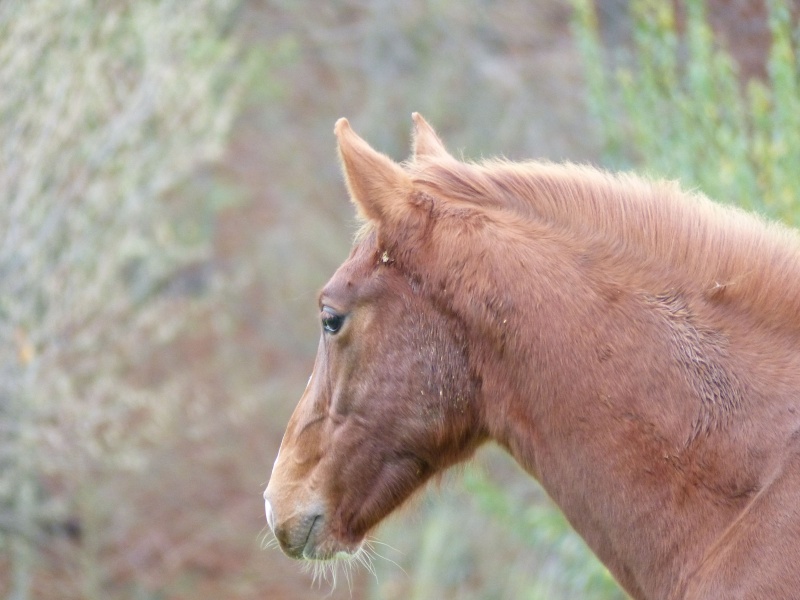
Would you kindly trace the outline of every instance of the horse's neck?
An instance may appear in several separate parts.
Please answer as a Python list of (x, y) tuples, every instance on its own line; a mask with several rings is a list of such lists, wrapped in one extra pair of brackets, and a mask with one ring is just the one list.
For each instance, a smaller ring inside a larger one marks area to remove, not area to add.
[(704, 402), (735, 405), (747, 391), (732, 374), (727, 350), (719, 350), (715, 336), (699, 324), (681, 298), (599, 285), (576, 271), (558, 273), (558, 284), (538, 282), (539, 291), (521, 290), (532, 300), (509, 314), (508, 328), (517, 333), (482, 374), (485, 397), (494, 399), (494, 409), (486, 413), (492, 433), (532, 475), (538, 478), (580, 534), (634, 597), (665, 597), (690, 573), (711, 541), (720, 534), (758, 489), (761, 472), (767, 465), (769, 451), (759, 463), (747, 457), (748, 450), (735, 442), (736, 430), (703, 414)]

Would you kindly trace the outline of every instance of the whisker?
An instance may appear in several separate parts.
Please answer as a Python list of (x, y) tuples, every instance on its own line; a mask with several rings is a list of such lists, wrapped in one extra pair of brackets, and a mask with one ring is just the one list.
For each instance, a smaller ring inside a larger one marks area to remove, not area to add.
[(279, 548), (279, 544), (276, 538), (267, 534), (263, 538), (261, 546), (262, 550), (270, 550)]
[(377, 584), (379, 582), (377, 572), (371, 555), (370, 554), (370, 550), (363, 546), (361, 547), (354, 557), (375, 579)]
[(323, 582), (330, 585), (330, 589), (328, 593), (325, 597), (330, 597), (335, 591), (339, 581), (340, 570), (347, 584), (349, 593), (352, 599), (353, 593), (353, 574), (356, 566), (355, 562), (361, 562), (356, 555), (346, 557), (340, 556), (330, 560), (308, 560), (303, 562), (302, 569), (305, 572), (311, 572), (312, 578), (312, 587), (322, 588)]
[(323, 576), (326, 582), (330, 584), (330, 589), (328, 593), (325, 597), (331, 597), (336, 588), (338, 580), (338, 572), (336, 566), (335, 561), (327, 562), (328, 561), (322, 562), (321, 561), (317, 563), (321, 565)]
[(259, 539), (259, 545), (262, 550), (270, 549), (279, 547), (278, 542), (268, 525), (265, 525), (259, 533), (258, 537)]
[(357, 556), (357, 558), (362, 565), (377, 579), (377, 574), (372, 556), (366, 550)]
[(325, 565), (317, 561), (306, 561), (303, 566), (303, 569), (312, 573), (312, 587), (321, 588), (321, 584), (323, 579), (327, 581), (327, 577), (325, 573)]
[(388, 548), (394, 551), (403, 556), (405, 556), (405, 553), (393, 546), (389, 544), (379, 540), (375, 538), (371, 538), (368, 540), (370, 544), (379, 544)]
[[(374, 557), (380, 558), (394, 565), (407, 575), (406, 571), (397, 562), (375, 551), (372, 543), (378, 543), (397, 551), (388, 544), (371, 539), (365, 539), (363, 543), (355, 553), (347, 555), (342, 553), (329, 560), (304, 560), (301, 568), (303, 572), (311, 574), (311, 586), (321, 590), (323, 583), (330, 585), (330, 589), (326, 597), (330, 597), (335, 591), (341, 575), (347, 583), (348, 590), (351, 598), (353, 597), (354, 576), (359, 565), (373, 576), (377, 584), (379, 580)], [(273, 544), (278, 543), (274, 537), (267, 544)]]
[(402, 571), (405, 575), (409, 575), (405, 570), (400, 564), (393, 560), (377, 552), (374, 548), (370, 547), (370, 552), (377, 557), (382, 559), (394, 565)]
[(346, 580), (348, 585), (348, 590), (352, 599), (353, 587), (353, 577), (354, 565), (353, 561), (349, 558), (344, 561), (344, 571)]

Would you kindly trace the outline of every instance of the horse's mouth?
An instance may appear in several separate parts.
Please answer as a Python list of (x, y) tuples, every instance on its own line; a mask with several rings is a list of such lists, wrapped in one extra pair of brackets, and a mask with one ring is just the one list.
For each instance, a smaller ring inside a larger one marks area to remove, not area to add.
[(298, 543), (293, 544), (281, 536), (277, 536), (282, 550), (288, 556), (295, 559), (318, 561), (325, 561), (349, 557), (357, 553), (361, 547), (362, 541), (351, 543), (338, 540), (326, 529), (327, 522), (323, 514), (306, 517), (305, 526), (296, 531)]
[[(309, 529), (308, 534), (302, 548), (299, 558), (301, 557), (305, 559), (318, 559), (315, 555), (316, 545), (315, 544), (319, 529), (321, 529), (324, 522), (322, 515), (316, 515), (313, 520)], [(315, 533), (315, 527), (317, 530)]]

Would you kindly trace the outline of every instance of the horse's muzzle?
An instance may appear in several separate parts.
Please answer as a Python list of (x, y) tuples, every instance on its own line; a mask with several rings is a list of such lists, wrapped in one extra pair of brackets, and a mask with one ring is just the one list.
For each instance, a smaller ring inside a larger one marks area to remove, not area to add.
[(284, 553), (291, 558), (300, 559), (311, 559), (328, 558), (319, 555), (320, 535), (324, 527), (324, 517), (321, 511), (299, 511), (294, 513), (288, 518), (282, 519), (275, 512), (266, 492), (264, 493), (266, 517), (268, 524)]

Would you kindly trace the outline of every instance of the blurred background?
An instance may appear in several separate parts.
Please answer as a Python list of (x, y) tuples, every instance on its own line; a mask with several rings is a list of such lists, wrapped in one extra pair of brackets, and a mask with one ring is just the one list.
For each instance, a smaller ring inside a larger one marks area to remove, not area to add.
[(685, 186), (795, 224), (800, 216), (800, 79), (797, 57), (799, 3), (788, 0), (583, 0), (343, 1), (227, 0), (0, 0), (0, 539), (0, 597), (11, 600), (128, 599), (492, 599), (625, 598), (536, 484), (496, 448), (486, 447), (472, 464), (453, 473), (379, 528), (375, 574), (359, 568), (333, 590), (274, 549), (267, 549), (262, 495), (287, 421), (310, 373), (318, 337), (316, 292), (346, 256), (356, 226), (340, 176), (332, 127), (344, 115), (373, 146), (400, 161), (407, 156), (412, 110), (422, 112), (456, 156), (567, 159), (680, 179)]

